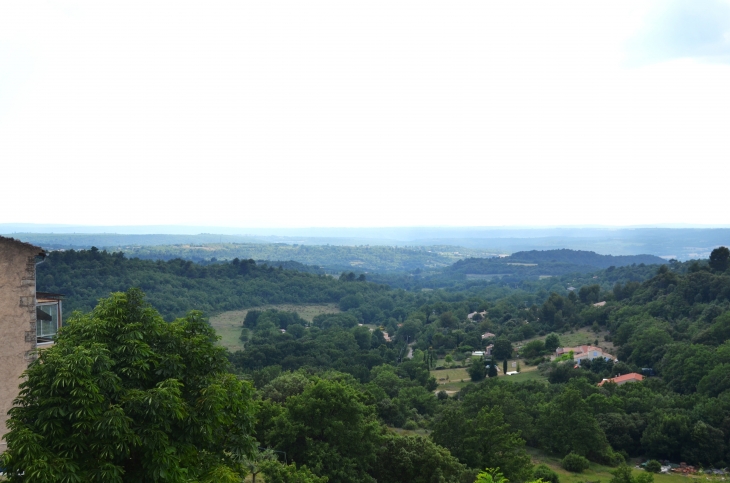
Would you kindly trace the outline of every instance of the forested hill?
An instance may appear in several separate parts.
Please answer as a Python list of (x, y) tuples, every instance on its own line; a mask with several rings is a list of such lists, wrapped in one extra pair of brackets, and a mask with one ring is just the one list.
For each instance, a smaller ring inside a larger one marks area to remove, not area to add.
[[(65, 294), (64, 310), (68, 313), (77, 309), (89, 312), (100, 298), (108, 296), (112, 292), (127, 290), (131, 287), (138, 287), (146, 292), (148, 300), (167, 318), (182, 316), (189, 310), (201, 310), (207, 313), (280, 303), (325, 303), (338, 302), (347, 295), (386, 291), (388, 287), (358, 281), (346, 282), (324, 275), (284, 269), (274, 265), (258, 264), (252, 260), (234, 260), (228, 263), (202, 265), (183, 260), (157, 261), (126, 258), (122, 252), (113, 253), (94, 249), (80, 251), (52, 252), (37, 269), (37, 290)], [(290, 261), (289, 266), (297, 269), (299, 264)]]
[(607, 268), (611, 266), (618, 267), (636, 264), (637, 265), (665, 264), (667, 261), (659, 257), (651, 255), (637, 255), (623, 256), (601, 255), (594, 252), (562, 249), (561, 250), (531, 251), (517, 252), (508, 257), (494, 258), (469, 258), (458, 261), (451, 266), (448, 271), (464, 274), (518, 274), (526, 276), (533, 275), (560, 275), (568, 273), (584, 273)]
[(612, 255), (601, 255), (591, 251), (561, 249), (559, 250), (540, 250), (522, 251), (514, 253), (505, 259), (514, 262), (537, 263), (555, 262), (589, 266), (602, 269), (612, 266), (618, 267), (643, 263), (646, 265), (667, 263), (667, 261), (657, 256), (645, 254), (639, 255), (614, 256)]

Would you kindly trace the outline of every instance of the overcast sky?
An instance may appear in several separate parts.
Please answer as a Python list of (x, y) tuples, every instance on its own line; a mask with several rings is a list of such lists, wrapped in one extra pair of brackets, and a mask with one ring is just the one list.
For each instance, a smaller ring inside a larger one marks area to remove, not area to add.
[(64, 2), (23, 0), (0, 2), (0, 222), (108, 225), (176, 224), (243, 227), (362, 226), (628, 225), (663, 223), (730, 224), (730, 2), (726, 0), (629, 1), (337, 1)]

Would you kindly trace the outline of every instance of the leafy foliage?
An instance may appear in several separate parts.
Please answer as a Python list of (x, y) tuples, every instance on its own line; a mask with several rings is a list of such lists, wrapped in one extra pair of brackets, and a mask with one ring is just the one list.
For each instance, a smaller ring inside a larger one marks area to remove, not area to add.
[(131, 290), (102, 300), (91, 314), (76, 314), (61, 331), (54, 346), (41, 352), (29, 369), (9, 421), (8, 448), (3, 463), (10, 481), (57, 482), (62, 481), (116, 482), (158, 481), (183, 482), (213, 474), (241, 474), (240, 459), (251, 453), (254, 446), (252, 388), (227, 372), (227, 361), (223, 349), (215, 345), (214, 333), (197, 312), (167, 324), (157, 312), (146, 304), (140, 291)]
[(467, 370), (470, 377), (473, 382), (478, 382), (484, 379), (487, 375), (487, 371), (485, 362), (480, 358), (473, 358), (471, 363)]

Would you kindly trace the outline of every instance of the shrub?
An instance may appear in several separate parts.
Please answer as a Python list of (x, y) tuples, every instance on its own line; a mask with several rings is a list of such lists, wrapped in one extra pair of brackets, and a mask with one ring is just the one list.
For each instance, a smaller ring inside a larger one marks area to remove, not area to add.
[(586, 458), (575, 453), (571, 452), (562, 459), (561, 465), (565, 470), (576, 473), (579, 473), (589, 468), (589, 462)]
[(534, 480), (540, 479), (547, 483), (560, 483), (559, 475), (545, 464), (541, 464), (534, 469), (533, 476)]
[(409, 420), (403, 425), (403, 429), (410, 430), (414, 430), (418, 429), (418, 425), (415, 421), (411, 420)]
[(651, 460), (646, 463), (645, 470), (654, 473), (659, 473), (661, 470), (661, 463), (660, 463), (656, 460)]
[(614, 451), (610, 448), (598, 454), (596, 458), (591, 460), (600, 464), (612, 467), (616, 467), (626, 463), (629, 457), (627, 453), (622, 450), (618, 452)]
[(614, 476), (610, 481), (610, 483), (654, 483), (654, 477), (652, 473), (646, 472), (634, 476), (631, 467), (625, 464), (623, 464), (610, 473)]

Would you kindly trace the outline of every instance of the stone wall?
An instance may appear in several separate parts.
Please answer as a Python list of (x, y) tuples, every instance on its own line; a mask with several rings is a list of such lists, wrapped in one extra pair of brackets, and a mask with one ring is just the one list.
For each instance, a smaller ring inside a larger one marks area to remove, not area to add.
[(6, 432), (7, 413), (18, 394), (22, 375), (32, 358), (36, 344), (36, 257), (43, 253), (40, 248), (8, 238), (0, 237), (0, 453), (7, 447), (2, 437)]

